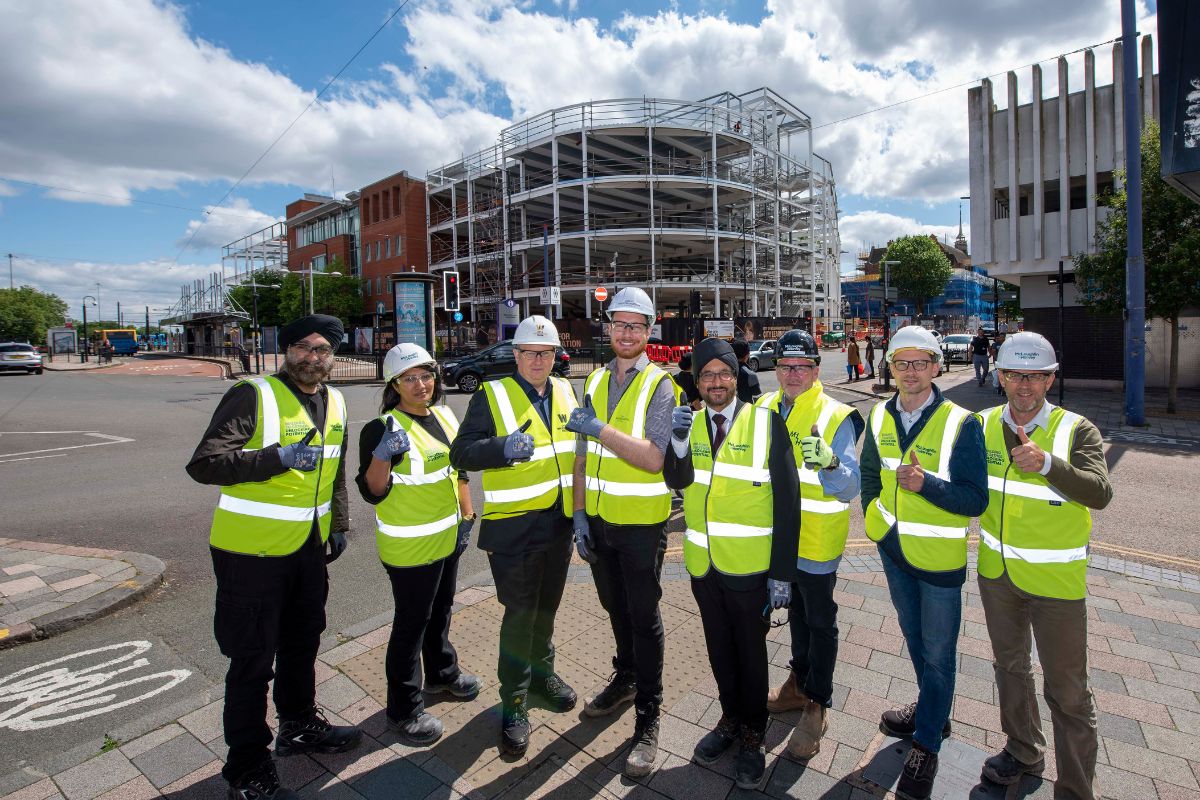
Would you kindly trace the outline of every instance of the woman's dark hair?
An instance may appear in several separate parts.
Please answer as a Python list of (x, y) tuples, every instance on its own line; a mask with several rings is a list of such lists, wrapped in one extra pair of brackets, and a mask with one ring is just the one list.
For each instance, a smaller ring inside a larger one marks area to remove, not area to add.
[[(394, 385), (394, 379), (386, 384), (384, 388), (380, 410), (380, 415), (385, 414), (400, 405), (401, 397)], [(439, 402), (442, 396), (442, 378), (440, 372), (434, 367), (435, 381), (431, 399), (429, 405), (433, 405)]]

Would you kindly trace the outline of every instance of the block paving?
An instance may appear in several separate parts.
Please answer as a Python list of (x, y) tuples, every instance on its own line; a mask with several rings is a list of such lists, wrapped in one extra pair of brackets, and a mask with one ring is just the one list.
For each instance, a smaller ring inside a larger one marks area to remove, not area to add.
[[(515, 760), (498, 752), (499, 700), (495, 670), (501, 608), (490, 585), (461, 590), (451, 633), (463, 667), (483, 679), (484, 691), (474, 701), (431, 701), (427, 709), (443, 721), (446, 735), (430, 748), (410, 748), (386, 731), (384, 661), (389, 625), (378, 626), (324, 650), (318, 663), (318, 700), (334, 720), (364, 727), (364, 743), (348, 753), (279, 759), (282, 778), (309, 800), (451, 800), (459, 798), (591, 798), (647, 800), (722, 800), (726, 798), (833, 798), (855, 800), (890, 797), (907, 746), (878, 732), (880, 712), (916, 698), (916, 688), (877, 556), (859, 553), (844, 561), (837, 592), (841, 644), (829, 730), (820, 753), (806, 764), (783, 753), (796, 714), (775, 715), (767, 732), (768, 770), (758, 790), (745, 792), (734, 787), (732, 752), (708, 768), (690, 761), (694, 746), (720, 715), (695, 602), (681, 564), (673, 560), (664, 565), (662, 612), (667, 639), (663, 715), (658, 763), (649, 777), (635, 781), (620, 774), (634, 720), (630, 706), (617, 716), (593, 721), (579, 709), (608, 679), (614, 640), (585, 566), (574, 566), (556, 624), (557, 670), (581, 694), (580, 706), (565, 715), (531, 708), (532, 740), (526, 756)], [(1099, 772), (1104, 797), (1116, 800), (1200, 798), (1200, 595), (1192, 575), (1145, 577), (1141, 567), (1096, 556), (1089, 574), (1089, 653), (1100, 733)], [(127, 800), (223, 797), (221, 704), (218, 700), (172, 723), (54, 776), (29, 776), (25, 787), (0, 800)], [(1028, 779), (1007, 791), (979, 781), (981, 760), (1003, 747), (986, 629), (973, 572), (965, 587), (953, 736), (944, 747), (935, 798), (1051, 798), (1055, 773), (1051, 751), (1044, 780)], [(783, 625), (768, 633), (771, 684), (785, 678), (789, 656), (788, 628)], [(1049, 735), (1049, 709), (1039, 695), (1044, 727)]]

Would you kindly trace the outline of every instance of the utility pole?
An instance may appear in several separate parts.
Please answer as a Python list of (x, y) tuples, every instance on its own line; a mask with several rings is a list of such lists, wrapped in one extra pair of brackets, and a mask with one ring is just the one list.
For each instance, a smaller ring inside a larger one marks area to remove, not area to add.
[(149, 306), (145, 306), (145, 337), (148, 352), (151, 348), (151, 338), (149, 318)]
[(121, 308), (119, 300), (116, 305), (117, 311), (117, 327), (119, 328), (123, 327), (122, 319), (122, 315)]
[[(1145, 297), (1142, 216), (1142, 190), (1140, 152), (1141, 118), (1136, 44), (1137, 32), (1134, 0), (1122, 0), (1123, 95), (1126, 173), (1127, 217), (1126, 304), (1124, 371), (1125, 385), (1125, 425), (1144, 426), (1145, 344)], [(1149, 83), (1154, 77), (1147, 72), (1142, 79)]]
[(13, 260), (14, 256), (11, 252), (7, 254), (9, 264), (10, 284), (10, 290), (14, 289), (13, 268)]
[(886, 358), (886, 354), (890, 339), (890, 322), (889, 305), (890, 283), (890, 265), (898, 265), (902, 262), (895, 260), (885, 260), (880, 262), (883, 269), (884, 281), (883, 316), (883, 328), (884, 332), (881, 348), (884, 352), (883, 375), (883, 386), (885, 390), (890, 390), (890, 367)]
[(1063, 314), (1065, 277), (1064, 272), (1064, 262), (1060, 259), (1058, 263), (1058, 329), (1056, 359), (1058, 363), (1058, 404), (1061, 408), (1064, 403), (1063, 356), (1064, 326)]

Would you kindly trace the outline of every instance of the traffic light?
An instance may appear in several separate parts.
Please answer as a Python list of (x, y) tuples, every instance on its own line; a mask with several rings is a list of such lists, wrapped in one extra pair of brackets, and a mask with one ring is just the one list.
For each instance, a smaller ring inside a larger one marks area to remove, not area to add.
[(443, 273), (443, 287), (444, 309), (448, 311), (456, 311), (460, 310), (459, 286), (459, 274), (455, 271), (447, 271)]

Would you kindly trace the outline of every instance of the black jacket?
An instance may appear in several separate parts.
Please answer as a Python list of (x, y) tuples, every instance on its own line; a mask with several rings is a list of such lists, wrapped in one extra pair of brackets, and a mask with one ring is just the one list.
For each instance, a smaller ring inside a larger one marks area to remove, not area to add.
[[(778, 413), (772, 411), (768, 462), (773, 498), (773, 531), (770, 563), (767, 575), (733, 576), (718, 572), (724, 583), (732, 589), (741, 590), (756, 588), (766, 577), (789, 582), (795, 581), (800, 520), (799, 497), (799, 479), (793, 450), (785, 422)], [(672, 489), (682, 490), (694, 482), (694, 470), (690, 448), (682, 458), (677, 456), (673, 445), (666, 449), (663, 472), (666, 485)], [(750, 404), (738, 402), (733, 418), (752, 408)], [(710, 418), (706, 410), (701, 410), (709, 427), (710, 442), (713, 435)]]

